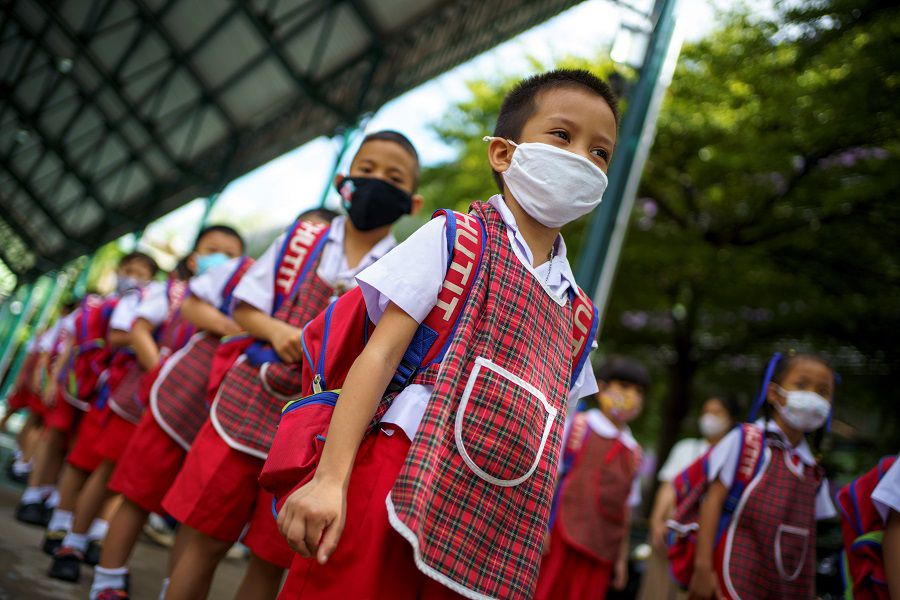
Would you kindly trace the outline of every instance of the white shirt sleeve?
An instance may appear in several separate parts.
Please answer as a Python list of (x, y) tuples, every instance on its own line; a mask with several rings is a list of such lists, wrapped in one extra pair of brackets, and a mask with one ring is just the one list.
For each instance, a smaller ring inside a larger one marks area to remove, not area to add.
[(884, 475), (872, 494), (872, 500), (875, 507), (884, 522), (886, 523), (891, 510), (900, 513), (900, 458), (898, 458), (889, 470)]
[(139, 292), (128, 292), (118, 302), (111, 315), (108, 329), (129, 332), (136, 316), (137, 308), (141, 299)]
[(702, 440), (691, 438), (687, 438), (677, 442), (671, 451), (666, 461), (658, 473), (658, 480), (661, 482), (670, 482), (680, 473), (694, 462), (705, 450), (708, 446), (702, 443)]
[(641, 480), (639, 475), (636, 475), (633, 481), (627, 502), (628, 506), (633, 508), (640, 505), (642, 500), (641, 487)]
[(431, 220), (375, 263), (357, 275), (356, 279), (361, 288), (370, 318), (376, 325), (390, 302), (395, 304), (420, 324), (435, 305), (448, 268), (448, 252), (445, 232), (447, 219), (439, 217)]
[(278, 254), (287, 234), (283, 233), (271, 244), (257, 261), (248, 269), (235, 289), (233, 296), (236, 301), (242, 301), (267, 314), (271, 314), (274, 302), (274, 271)]
[(708, 481), (713, 482), (718, 478), (727, 489), (731, 487), (739, 458), (741, 446), (741, 428), (735, 428), (716, 444), (709, 455), (708, 474)]
[(591, 367), (590, 357), (588, 357), (581, 371), (578, 375), (569, 392), (568, 398), (569, 412), (572, 412), (581, 398), (592, 396), (597, 393), (599, 389)]
[(828, 478), (823, 478), (816, 496), (815, 505), (815, 518), (818, 520), (829, 519), (837, 516), (837, 512), (834, 506), (830, 493), (830, 488)]
[(144, 297), (140, 302), (136, 310), (134, 319), (141, 318), (145, 319), (155, 327), (161, 325), (166, 318), (169, 308), (169, 304), (167, 292), (167, 284), (159, 282), (153, 282), (149, 285)]
[(75, 331), (75, 322), (80, 309), (80, 308), (74, 310), (67, 315), (61, 319), (61, 327), (69, 336), (74, 335)]
[(39, 353), (51, 353), (54, 349), (54, 344), (58, 336), (61, 325), (61, 320), (57, 320), (40, 338), (38, 344)]
[(192, 278), (189, 283), (191, 295), (217, 308), (221, 306), (224, 299), (224, 290), (228, 282), (240, 263), (241, 258), (238, 257), (216, 266), (203, 273)]

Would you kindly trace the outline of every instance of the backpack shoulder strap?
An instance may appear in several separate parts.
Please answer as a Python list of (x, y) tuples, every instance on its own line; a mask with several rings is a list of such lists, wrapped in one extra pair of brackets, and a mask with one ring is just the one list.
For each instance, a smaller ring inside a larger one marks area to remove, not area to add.
[(573, 310), (573, 318), (572, 335), (573, 353), (572, 372), (570, 382), (570, 389), (574, 384), (586, 363), (599, 328), (599, 311), (584, 291), (580, 287), (576, 287), (575, 291), (571, 298)]
[(482, 265), (485, 246), (486, 230), (481, 220), (476, 216), (447, 209), (441, 209), (432, 214), (432, 218), (446, 217), (445, 233), (448, 252), (448, 266), (436, 304), (421, 323), (400, 363), (391, 385), (398, 389), (405, 387), (419, 371), (441, 362), (453, 338), (468, 297)]
[(274, 267), (273, 315), (286, 300), (293, 298), (300, 284), (307, 276), (310, 268), (315, 262), (327, 241), (330, 228), (327, 224), (315, 223), (298, 219), (289, 228), (276, 259)]
[(728, 491), (723, 507), (720, 523), (716, 540), (723, 534), (745, 490), (757, 475), (762, 463), (763, 452), (765, 448), (765, 435), (761, 427), (748, 423), (744, 423), (739, 426), (740, 438), (740, 450), (731, 487)]
[(222, 292), (222, 302), (218, 308), (222, 312), (226, 314), (230, 314), (230, 309), (235, 289), (243, 276), (253, 263), (253, 259), (247, 256), (241, 256), (234, 270), (227, 281)]

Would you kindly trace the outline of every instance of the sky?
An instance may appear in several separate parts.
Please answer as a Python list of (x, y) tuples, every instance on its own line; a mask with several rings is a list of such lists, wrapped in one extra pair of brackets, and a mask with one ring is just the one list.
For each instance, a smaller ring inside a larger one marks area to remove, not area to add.
[[(407, 135), (418, 149), (423, 165), (431, 165), (454, 158), (454, 153), (430, 128), (453, 103), (467, 98), (466, 81), (487, 75), (516, 74), (530, 70), (529, 58), (533, 57), (547, 65), (566, 55), (594, 55), (610, 48), (615, 59), (627, 53), (627, 38), (617, 35), (622, 25), (635, 24), (639, 16), (606, 0), (588, 0), (578, 5), (387, 103), (368, 122), (366, 130), (397, 129)], [(243, 233), (284, 226), (301, 211), (317, 205), (326, 190), (341, 141), (322, 137), (309, 142), (232, 181), (221, 194), (211, 213), (209, 222), (239, 224)], [(196, 200), (160, 219), (145, 230), (143, 241), (151, 246), (166, 247), (179, 254), (187, 252), (204, 210), (204, 200)], [(736, 4), (737, 0), (681, 0), (679, 7), (679, 30), (687, 41), (701, 38), (714, 27), (716, 10)], [(652, 0), (630, 0), (633, 6), (645, 11), (652, 5)], [(337, 195), (329, 190), (329, 207), (337, 204)], [(263, 201), (267, 210), (259, 211)]]

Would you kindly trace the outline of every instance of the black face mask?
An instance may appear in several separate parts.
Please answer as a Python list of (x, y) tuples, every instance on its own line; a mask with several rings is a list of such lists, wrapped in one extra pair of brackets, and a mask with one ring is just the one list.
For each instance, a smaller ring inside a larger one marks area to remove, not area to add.
[(411, 213), (412, 205), (412, 198), (410, 194), (383, 180), (374, 178), (352, 177), (341, 181), (337, 189), (342, 198), (344, 207), (347, 211), (350, 219), (355, 228), (360, 231), (368, 231), (396, 222), (402, 215)]

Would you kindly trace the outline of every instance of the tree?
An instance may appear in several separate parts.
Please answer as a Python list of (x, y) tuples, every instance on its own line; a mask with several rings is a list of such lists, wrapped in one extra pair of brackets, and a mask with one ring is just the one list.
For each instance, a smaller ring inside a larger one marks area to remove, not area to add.
[[(895, 200), (900, 190), (900, 175), (894, 160), (900, 148), (900, 114), (895, 101), (900, 80), (895, 42), (900, 31), (897, 8), (882, 8), (882, 3), (833, 1), (786, 6), (772, 21), (754, 19), (742, 12), (723, 14), (720, 28), (704, 40), (685, 46), (658, 124), (657, 137), (645, 170), (601, 336), (601, 352), (626, 352), (645, 359), (657, 375), (650, 405), (636, 428), (645, 440), (655, 437), (658, 454), (665, 456), (691, 413), (706, 395), (723, 388), (754, 395), (764, 363), (774, 348), (814, 349), (828, 356), (844, 379), (838, 393), (837, 415), (844, 423), (842, 433), (876, 452), (896, 449), (900, 435), (893, 382), (900, 373), (900, 350), (893, 338), (900, 325), (900, 208)], [(434, 127), (443, 138), (460, 150), (458, 159), (423, 173), (423, 194), (435, 205), (465, 208), (469, 201), (495, 193), (481, 137), (491, 132), (505, 88), (519, 77), (469, 82), (470, 96)], [(587, 67), (608, 77), (614, 66), (603, 57), (567, 59), (564, 65)], [(575, 223), (564, 231), (573, 261), (580, 247), (583, 223)], [(855, 470), (873, 457), (865, 452), (844, 468)]]

